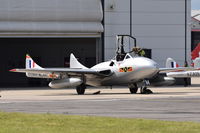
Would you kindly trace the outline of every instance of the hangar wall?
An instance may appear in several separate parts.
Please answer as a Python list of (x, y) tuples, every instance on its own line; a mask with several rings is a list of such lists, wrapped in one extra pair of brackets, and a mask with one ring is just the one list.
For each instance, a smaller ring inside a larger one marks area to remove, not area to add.
[(101, 23), (103, 17), (101, 0), (0, 0), (1, 4), (0, 5), (0, 36), (14, 36), (30, 35), (39, 36), (46, 35), (44, 36), (51, 35), (56, 35), (77, 34), (99, 34), (103, 31), (103, 27)]
[(0, 0), (0, 57), (1, 61), (0, 68), (0, 75), (5, 78), (0, 80), (0, 86), (37, 86), (48, 83), (45, 81), (47, 80), (26, 78), (24, 74), (17, 74), (8, 72), (9, 69), (18, 68), (24, 68), (25, 60), (25, 56), (28, 52), (38, 64), (44, 67), (69, 67), (69, 57), (70, 53), (74, 53), (77, 58), (86, 66), (90, 67), (102, 60), (102, 51), (101, 38), (103, 30), (102, 19), (103, 19), (102, 0)]
[[(152, 49), (152, 58), (161, 66), (159, 67), (164, 67), (166, 58), (173, 57), (180, 64), (184, 64), (185, 52), (185, 0), (132, 0), (132, 23), (133, 21), (132, 28), (133, 34), (137, 39), (139, 47), (145, 48)], [(116, 48), (115, 41), (115, 36), (118, 34), (130, 34), (130, 0), (105, 0), (105, 17), (104, 21), (105, 25), (105, 59), (109, 59), (113, 57), (115, 53)], [(188, 22), (187, 27), (188, 27), (187, 42), (187, 47), (188, 61), (190, 61), (191, 38), (190, 31), (190, 20), (191, 0), (188, 0), (187, 6), (188, 19), (187, 17)]]

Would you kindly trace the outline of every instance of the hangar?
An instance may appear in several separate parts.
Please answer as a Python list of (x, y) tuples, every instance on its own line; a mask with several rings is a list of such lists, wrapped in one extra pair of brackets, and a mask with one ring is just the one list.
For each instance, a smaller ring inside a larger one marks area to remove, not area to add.
[[(191, 42), (191, 35), (189, 34), (185, 35), (185, 30), (190, 31), (190, 8), (191, 0), (122, 0), (38, 0), (0, 0), (0, 43), (1, 41), (0, 50), (1, 48), (0, 57), (1, 61), (0, 68), (0, 72), (2, 77), (0, 81), (0, 86), (44, 85), (43, 84), (47, 83), (43, 80), (26, 78), (23, 74), (8, 73), (9, 68), (24, 67), (24, 62), (25, 54), (28, 53), (40, 64), (45, 67), (64, 67), (68, 66), (69, 58), (69, 54), (72, 52), (78, 57), (81, 62), (87, 66), (91, 66), (95, 63), (113, 58), (116, 49), (115, 40), (115, 36), (118, 34), (128, 34), (132, 33), (137, 39), (138, 45), (151, 51), (151, 57), (162, 66), (164, 66), (166, 58), (170, 56), (177, 60), (180, 64), (184, 63), (185, 51), (189, 60), (190, 58)], [(129, 49), (133, 46), (129, 46)]]
[(18, 67), (23, 68), (25, 63), (25, 57), (26, 53), (32, 54), (33, 59), (43, 66), (46, 67), (65, 67), (69, 66), (69, 56), (72, 51), (80, 60), (80, 61), (90, 67), (91, 66), (102, 60), (101, 35), (103, 31), (103, 26), (101, 22), (103, 18), (103, 14), (101, 1), (97, 0), (33, 0), (21, 0), (17, 1), (13, 0), (1, 0), (0, 9), (0, 40), (1, 44), (0, 48), (1, 50), (0, 57), (1, 63), (0, 65), (2, 78), (0, 81), (1, 86), (13, 85), (14, 86), (18, 85), (38, 85), (42, 84), (42, 80), (36, 79), (28, 79), (23, 75), (9, 74), (8, 69)]

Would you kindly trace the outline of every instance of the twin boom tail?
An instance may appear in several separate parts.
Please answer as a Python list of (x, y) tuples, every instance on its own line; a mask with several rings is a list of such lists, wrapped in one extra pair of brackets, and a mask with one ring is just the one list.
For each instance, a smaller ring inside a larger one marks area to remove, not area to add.
[[(68, 76), (62, 77), (63, 73), (59, 72), (53, 72), (51, 68), (44, 68), (40, 66), (36, 63), (35, 62), (27, 53), (25, 62), (25, 68), (27, 69), (13, 69), (9, 71), (14, 72), (19, 72), (26, 73), (26, 76), (32, 78), (41, 78), (54, 79), (49, 83), (49, 87), (54, 88), (66, 88), (80, 86), (78, 85), (82, 84), (82, 80), (79, 78), (68, 78)], [(79, 63), (73, 54), (71, 54), (70, 57), (70, 68), (83, 69), (81, 68), (88, 69), (88, 68)], [(67, 76), (67, 73), (66, 74)]]

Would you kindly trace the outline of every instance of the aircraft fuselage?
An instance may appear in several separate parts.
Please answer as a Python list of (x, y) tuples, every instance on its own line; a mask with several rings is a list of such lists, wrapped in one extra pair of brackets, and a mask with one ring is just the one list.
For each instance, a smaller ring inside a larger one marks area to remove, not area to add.
[(126, 57), (123, 61), (119, 61), (113, 60), (109, 61), (98, 64), (91, 68), (91, 69), (98, 70), (110, 69), (112, 73), (112, 75), (103, 79), (99, 80), (98, 80), (93, 77), (88, 77), (86, 83), (86, 84), (94, 86), (99, 86), (104, 85), (102, 86), (118, 85), (129, 84), (137, 82), (145, 78), (146, 79), (153, 77), (158, 71), (157, 64), (157, 63), (150, 59), (143, 57), (135, 57), (133, 58), (131, 57), (126, 59)]

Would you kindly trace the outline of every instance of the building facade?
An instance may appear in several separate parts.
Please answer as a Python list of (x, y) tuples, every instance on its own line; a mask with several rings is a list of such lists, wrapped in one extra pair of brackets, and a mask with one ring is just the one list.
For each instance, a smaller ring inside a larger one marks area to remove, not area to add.
[[(41, 85), (46, 84), (46, 81), (38, 79), (32, 79), (26, 78), (24, 74), (9, 73), (8, 70), (14, 68), (24, 67), (25, 61), (25, 54), (29, 53), (38, 64), (45, 67), (65, 67), (69, 66), (69, 56), (72, 51), (82, 63), (89, 67), (100, 61), (112, 59), (115, 55), (116, 47), (115, 38), (117, 34), (128, 34), (132, 31), (132, 35), (137, 37), (137, 46), (151, 50), (151, 58), (157, 62), (160, 67), (164, 67), (166, 58), (171, 56), (181, 64), (184, 64), (185, 52), (185, 48), (187, 49), (187, 59), (190, 60), (191, 41), (190, 28), (190, 10), (191, 0), (187, 0), (187, 5), (184, 0), (100, 0), (1, 0), (0, 9), (0, 47), (1, 51), (0, 56), (1, 61), (0, 68), (0, 72), (3, 78), (0, 82), (0, 86), (32, 85)], [(187, 16), (186, 20), (187, 34), (187, 42), (185, 47), (185, 3), (187, 6)], [(126, 49), (129, 50), (134, 46), (131, 42), (127, 41), (128, 44)], [(132, 19), (130, 20), (130, 13)], [(130, 27), (130, 22), (132, 23)]]
[(25, 65), (25, 56), (28, 52), (39, 65), (46, 67), (69, 67), (69, 59), (70, 53), (74, 53), (79, 60), (87, 66), (91, 66), (102, 60), (102, 43), (101, 38), (103, 30), (102, 19), (103, 21), (103, 10), (101, 0), (0, 0), (0, 40), (1, 43), (0, 48), (1, 49), (0, 56), (1, 63), (0, 66), (0, 72), (3, 78), (0, 81), (0, 85), (3, 86), (11, 85), (15, 86), (19, 84), (19, 86), (24, 85), (35, 85), (42, 84), (43, 81), (39, 79), (26, 78), (24, 74), (15, 74), (8, 72), (9, 69), (14, 68), (23, 68)]
[[(138, 46), (144, 48), (151, 49), (151, 54), (152, 59), (159, 63), (160, 68), (165, 66), (165, 62), (168, 57), (171, 57), (181, 64), (184, 64), (185, 56), (185, 9), (187, 9), (187, 20), (186, 24), (187, 30), (187, 58), (190, 62), (191, 42), (191, 29), (190, 22), (191, 4), (191, 0), (187, 0), (187, 3), (185, 3), (185, 0), (132, 0), (132, 34), (137, 38)], [(112, 57), (115, 53), (116, 46), (111, 44), (115, 43), (115, 34), (130, 34), (130, 0), (106, 0), (105, 5), (105, 32), (105, 58), (108, 59)], [(186, 4), (187, 8), (184, 8)]]

